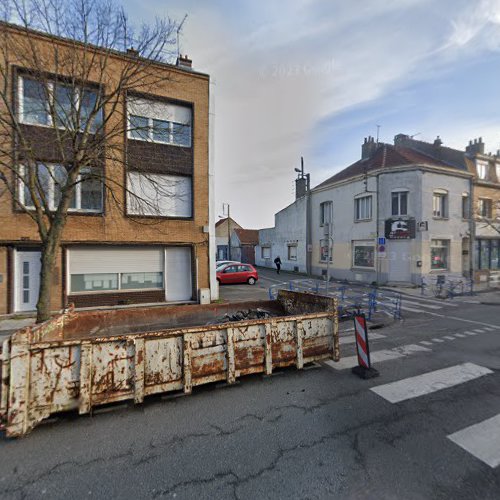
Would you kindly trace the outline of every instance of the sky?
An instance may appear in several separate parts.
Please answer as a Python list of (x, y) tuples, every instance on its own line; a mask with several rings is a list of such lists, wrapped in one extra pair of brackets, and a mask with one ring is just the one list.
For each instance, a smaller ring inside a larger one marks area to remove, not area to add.
[(364, 136), (377, 136), (377, 124), (381, 141), (392, 143), (395, 134), (404, 133), (431, 142), (439, 135), (446, 146), (463, 149), (470, 139), (482, 137), (488, 151), (496, 152), (500, 147), (500, 0), (146, 0), (122, 0), (131, 20), (151, 21), (156, 16), (168, 16), (180, 22), (187, 13), (180, 40), (180, 50), (193, 60), (193, 68), (210, 74), (215, 92), (215, 135), (216, 217), (223, 214), (222, 203), (230, 203), (232, 217), (243, 227), (256, 229), (274, 226), (274, 214), (294, 201), (294, 178), (302, 155), (313, 187), (359, 159)]

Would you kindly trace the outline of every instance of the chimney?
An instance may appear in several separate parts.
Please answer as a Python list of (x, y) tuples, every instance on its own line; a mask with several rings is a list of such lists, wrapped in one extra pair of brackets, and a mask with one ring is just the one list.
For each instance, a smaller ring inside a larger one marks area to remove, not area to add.
[(192, 67), (192, 61), (186, 54), (185, 56), (179, 55), (176, 62), (176, 66), (187, 69), (191, 69)]
[(132, 57), (139, 57), (139, 51), (135, 49), (132, 47), (131, 47), (127, 49), (127, 55), (128, 55)]
[(364, 138), (364, 142), (362, 145), (362, 152), (361, 159), (365, 159), (370, 158), (377, 149), (378, 147), (378, 142), (377, 144), (372, 136), (369, 136)]
[(295, 180), (296, 198), (297, 199), (298, 199), (306, 195), (307, 191), (307, 180), (305, 176), (300, 176)]
[(437, 148), (438, 148), (443, 145), (442, 139), (441, 141), (439, 134), (434, 141), (433, 145)]
[(470, 140), (468, 145), (466, 146), (465, 150), (469, 155), (473, 156), (477, 154), (484, 154), (485, 149), (485, 146), (482, 140), (482, 137), (477, 138), (479, 139)]
[(413, 139), (409, 136), (405, 134), (399, 133), (401, 134), (397, 134), (394, 138), (394, 145), (397, 146), (401, 146), (406, 147), (404, 146), (409, 146), (412, 140)]

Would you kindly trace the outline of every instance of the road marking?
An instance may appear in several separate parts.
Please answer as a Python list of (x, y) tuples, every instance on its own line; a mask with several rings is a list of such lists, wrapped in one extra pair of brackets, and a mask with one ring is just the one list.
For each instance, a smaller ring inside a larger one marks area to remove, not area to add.
[(453, 442), (477, 458), (493, 468), (500, 465), (500, 414), (491, 418), (466, 428), (447, 436)]
[(442, 307), (449, 306), (454, 307), (458, 307), (458, 304), (447, 301), (442, 301), (444, 300), (426, 298), (421, 296), (408, 295), (402, 294), (402, 297), (405, 302), (407, 298), (411, 300), (414, 300), (420, 302), (428, 302), (434, 304), (439, 304), (441, 308)]
[(494, 331), (494, 329), (490, 327), (485, 327), (484, 330), (489, 331)]
[(488, 374), (494, 373), (487, 368), (471, 363), (466, 363), (430, 372), (424, 374), (371, 388), (371, 390), (391, 403), (397, 403), (409, 399), (418, 397), (458, 385)]
[(467, 331), (463, 333), (467, 334), (465, 335), (474, 336), (478, 334), (478, 333), (474, 331)]
[(462, 338), (466, 337), (466, 335), (462, 333), (455, 333), (454, 336), (458, 338)]
[(437, 310), (443, 308), (443, 306), (434, 305), (430, 304), (426, 304), (418, 302), (407, 300), (406, 301), (405, 299), (404, 304), (409, 304), (413, 306), (423, 307)]
[(495, 329), (500, 329), (500, 326), (482, 322), (480, 321), (470, 320), (454, 316), (450, 316), (429, 311), (426, 314), (442, 318), (454, 320), (483, 326), (491, 327)]
[(445, 336), (442, 338), (449, 340), (455, 340), (455, 337), (451, 336)]
[[(418, 352), (429, 352), (432, 350), (415, 344), (409, 344), (390, 349), (375, 351), (370, 354), (371, 363), (378, 363), (399, 358), (405, 357)], [(357, 356), (348, 356), (350, 357), (341, 358), (340, 361), (336, 362), (329, 360), (324, 362), (328, 365), (337, 370), (342, 370), (352, 368), (358, 365), (358, 361)]]
[[(350, 337), (345, 336), (340, 338), (340, 343), (341, 345), (354, 344), (355, 342), (355, 337), (353, 336), (348, 336)], [(374, 340), (378, 340), (386, 337), (387, 336), (375, 333), (369, 333), (368, 336), (369, 341)]]
[(474, 332), (479, 333), (485, 333), (483, 329), (478, 329), (474, 330)]
[(433, 338), (432, 341), (437, 343), (441, 343), (445, 341), (439, 338)]
[(426, 312), (426, 311), (419, 309), (410, 308), (405, 306), (401, 305), (401, 309), (406, 311), (422, 313)]
[(426, 341), (420, 341), (420, 344), (431, 346), (429, 345), (433, 345), (432, 342)]

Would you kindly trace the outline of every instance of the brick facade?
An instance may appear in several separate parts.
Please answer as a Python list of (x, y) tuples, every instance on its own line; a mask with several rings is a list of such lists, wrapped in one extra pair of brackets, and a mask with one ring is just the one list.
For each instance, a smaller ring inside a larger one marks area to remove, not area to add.
[[(108, 176), (116, 179), (119, 188), (105, 192), (103, 214), (69, 214), (62, 238), (62, 246), (69, 244), (110, 244), (117, 245), (134, 244), (171, 246), (178, 245), (189, 245), (194, 249), (193, 256), (198, 261), (192, 266), (194, 287), (210, 289), (209, 256), (209, 235), (202, 229), (209, 224), (208, 128), (209, 110), (209, 76), (167, 64), (155, 64), (154, 70), (165, 77), (154, 87), (158, 98), (189, 103), (193, 111), (191, 148), (160, 147), (146, 143), (129, 148), (131, 156), (127, 157), (127, 141), (124, 129), (122, 138), (114, 138), (113, 147), (125, 155), (125, 162), (114, 161), (111, 156), (103, 161)], [(163, 156), (167, 173), (179, 173), (192, 175), (193, 217), (186, 220), (156, 217), (129, 217), (125, 212), (124, 163), (136, 160), (138, 155), (156, 171), (160, 171)], [(0, 314), (14, 312), (12, 306), (12, 258), (8, 257), (17, 246), (36, 245), (39, 240), (36, 223), (26, 214), (14, 209), (13, 199), (4, 193), (0, 201)], [(113, 305), (119, 301), (144, 302), (162, 300), (160, 293), (135, 292), (116, 294), (102, 294), (103, 301), (80, 296), (78, 303), (82, 305)], [(57, 310), (64, 306), (66, 301), (63, 252), (59, 251), (52, 292), (52, 309)], [(50, 130), (32, 126), (34, 141), (40, 148), (41, 160), (57, 159), (50, 145)], [(38, 44), (42, 53), (55, 43), (60, 44), (61, 50), (76, 50), (74, 45), (36, 33), (28, 33), (33, 42)], [(119, 66), (128, 56), (116, 54), (111, 63)], [(13, 37), (25, 37), (27, 33), (9, 26)], [(123, 103), (118, 105), (122, 107), (119, 114), (124, 117)], [(15, 73), (16, 67), (11, 66), (11, 73)], [(195, 289), (193, 295), (198, 295)]]

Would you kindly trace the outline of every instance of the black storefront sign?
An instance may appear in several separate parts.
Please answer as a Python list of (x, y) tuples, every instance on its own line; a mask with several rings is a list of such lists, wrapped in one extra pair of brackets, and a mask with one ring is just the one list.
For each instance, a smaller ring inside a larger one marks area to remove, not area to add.
[(405, 239), (414, 239), (416, 236), (416, 222), (414, 218), (409, 219), (387, 219), (385, 222), (385, 237), (392, 240)]

